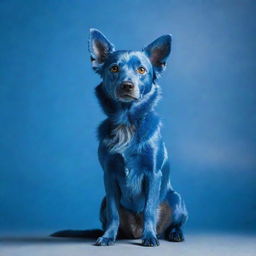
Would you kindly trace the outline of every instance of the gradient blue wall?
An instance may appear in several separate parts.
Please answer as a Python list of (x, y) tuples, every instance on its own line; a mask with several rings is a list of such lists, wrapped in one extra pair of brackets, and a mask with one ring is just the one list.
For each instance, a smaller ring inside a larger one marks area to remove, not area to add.
[(256, 38), (255, 1), (107, 1), (2, 1), (0, 3), (0, 20), (1, 32), (0, 57), (0, 230), (55, 230), (68, 228), (81, 229), (99, 227), (98, 212), (100, 201), (104, 193), (101, 170), (97, 158), (96, 127), (104, 117), (94, 95), (94, 88), (100, 81), (99, 77), (91, 70), (87, 48), (88, 29), (93, 26), (103, 31), (118, 49), (139, 49), (164, 33), (173, 33), (173, 50), (168, 67), (159, 82), (163, 89), (163, 98), (158, 108), (164, 123), (163, 132), (171, 158), (173, 184), (185, 197), (190, 214), (190, 219), (187, 228), (217, 230), (256, 230), (256, 112)]

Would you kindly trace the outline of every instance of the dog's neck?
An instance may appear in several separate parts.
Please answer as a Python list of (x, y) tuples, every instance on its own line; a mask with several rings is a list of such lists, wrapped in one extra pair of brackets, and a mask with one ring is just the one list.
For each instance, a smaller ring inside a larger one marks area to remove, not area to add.
[(129, 103), (125, 103), (116, 101), (110, 98), (104, 90), (102, 83), (96, 87), (96, 95), (102, 108), (104, 112), (115, 125), (137, 126), (144, 117), (148, 114), (153, 111), (155, 106), (158, 101), (160, 92), (160, 87), (156, 84), (152, 84), (152, 90), (142, 98), (140, 100)]

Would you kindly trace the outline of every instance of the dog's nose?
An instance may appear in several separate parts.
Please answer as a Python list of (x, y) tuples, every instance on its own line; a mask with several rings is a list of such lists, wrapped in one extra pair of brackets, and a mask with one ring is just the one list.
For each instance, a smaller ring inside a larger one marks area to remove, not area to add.
[(124, 81), (123, 83), (122, 81), (121, 88), (123, 90), (129, 92), (133, 90), (134, 88), (134, 84), (132, 82), (128, 81)]

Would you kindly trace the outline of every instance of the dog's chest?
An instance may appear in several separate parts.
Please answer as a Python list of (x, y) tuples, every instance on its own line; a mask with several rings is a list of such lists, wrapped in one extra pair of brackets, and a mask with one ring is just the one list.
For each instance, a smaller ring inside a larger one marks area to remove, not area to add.
[(119, 177), (119, 181), (118, 183), (120, 188), (121, 194), (121, 204), (126, 207), (130, 209), (139, 209), (143, 208), (145, 198), (143, 192), (143, 179), (144, 175), (143, 174), (138, 172), (134, 169), (130, 169), (126, 175), (121, 175), (123, 176)]
[(123, 160), (123, 167), (120, 174), (119, 178), (123, 186), (127, 191), (131, 190), (135, 192), (136, 193), (140, 193), (141, 190), (143, 177), (144, 175), (141, 168), (140, 167), (140, 162), (137, 154), (130, 154), (126, 152), (122, 154), (121, 153)]
[(122, 154), (125, 151), (132, 141), (134, 137), (135, 133), (135, 125), (131, 124), (131, 123), (126, 121), (120, 120), (120, 122), (114, 123), (112, 125), (109, 133), (107, 137), (103, 141), (106, 146), (111, 153), (118, 153)]
[(144, 175), (138, 167), (138, 166), (135, 159), (134, 160), (135, 156), (131, 159), (124, 159), (124, 169), (122, 170), (122, 174), (118, 176), (118, 182), (121, 192), (121, 204), (128, 209), (131, 209), (136, 211), (140, 211), (142, 210), (145, 203), (145, 196), (143, 192), (143, 185)]

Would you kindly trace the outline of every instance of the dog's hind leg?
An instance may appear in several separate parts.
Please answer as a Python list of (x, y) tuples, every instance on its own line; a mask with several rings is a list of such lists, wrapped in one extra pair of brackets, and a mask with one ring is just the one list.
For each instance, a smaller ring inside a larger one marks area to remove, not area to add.
[(172, 214), (171, 215), (171, 223), (165, 232), (165, 238), (170, 241), (176, 242), (180, 242), (184, 240), (184, 236), (181, 228), (183, 224), (187, 221), (188, 216), (185, 204), (183, 200), (180, 195), (176, 192), (172, 190), (171, 190), (167, 193), (166, 198), (166, 200), (169, 205), (171, 209)]

